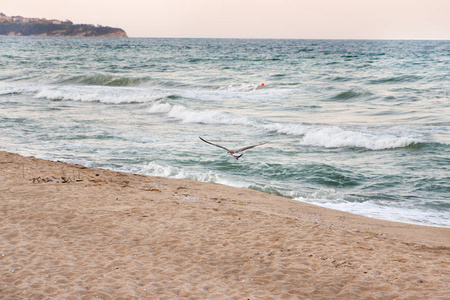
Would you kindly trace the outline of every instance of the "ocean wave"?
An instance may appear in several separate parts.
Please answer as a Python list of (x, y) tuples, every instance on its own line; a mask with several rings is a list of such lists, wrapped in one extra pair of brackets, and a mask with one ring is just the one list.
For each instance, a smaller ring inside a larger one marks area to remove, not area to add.
[(182, 105), (174, 105), (167, 103), (154, 103), (148, 110), (149, 113), (156, 113), (165, 114), (171, 118), (177, 119), (184, 123), (220, 124), (233, 125), (242, 125), (273, 132), (301, 137), (300, 143), (303, 145), (324, 147), (327, 148), (363, 148), (371, 150), (382, 150), (407, 147), (421, 143), (422, 141), (416, 137), (404, 136), (399, 136), (394, 134), (389, 131), (366, 130), (366, 133), (361, 130), (353, 130), (343, 129), (339, 127), (324, 127), (321, 125), (307, 125), (299, 123), (286, 123), (272, 122), (256, 119), (243, 115), (238, 115), (226, 112), (211, 110), (199, 110), (188, 108)]
[(33, 86), (25, 86), (10, 84), (0, 84), (0, 95), (17, 95), (24, 94), (31, 95), (39, 91), (40, 89), (39, 87)]
[(21, 94), (21, 91), (18, 90), (13, 88), (7, 87), (0, 87), (0, 95), (8, 95)]
[(294, 123), (276, 123), (262, 121), (243, 115), (238, 115), (226, 112), (211, 110), (199, 110), (188, 108), (180, 104), (173, 105), (169, 103), (162, 102), (158, 102), (153, 104), (148, 110), (149, 113), (156, 114), (167, 114), (167, 116), (179, 120), (184, 123), (222, 124), (241, 125), (251, 126), (260, 129), (291, 135), (302, 135), (311, 130), (311, 126)]
[(204, 110), (200, 111), (187, 108), (181, 105), (174, 105), (168, 113), (169, 117), (181, 120), (184, 123), (192, 123), (215, 124), (242, 124), (244, 117), (240, 118), (227, 113), (218, 111), (210, 110)]
[(396, 83), (411, 82), (415, 82), (420, 80), (424, 78), (422, 76), (414, 75), (400, 75), (402, 76), (397, 76), (381, 78), (377, 79), (369, 80), (368, 83), (371, 84), (383, 84)]
[(240, 84), (232, 83), (234, 84), (220, 85), (196, 86), (185, 87), (176, 90), (177, 94), (185, 98), (207, 101), (221, 101), (229, 99), (242, 99), (245, 101), (255, 101), (258, 103), (269, 101), (273, 101), (275, 99), (288, 99), (293, 95), (303, 93), (303, 90), (298, 87), (292, 87), (272, 86), (268, 84), (261, 86), (262, 83), (257, 84), (251, 83), (244, 83)]
[(374, 95), (370, 92), (366, 91), (362, 91), (352, 90), (354, 89), (342, 92), (341, 92), (332, 97), (331, 96), (331, 100), (350, 100), (357, 99), (365, 97), (370, 97), (368, 96)]
[[(373, 129), (366, 132), (359, 130), (348, 130), (337, 127), (324, 127), (321, 125), (309, 125), (298, 123), (260, 123), (255, 126), (266, 130), (288, 135), (301, 136), (301, 145), (325, 147), (326, 148), (365, 148), (371, 150), (381, 150), (408, 147), (424, 142), (416, 137), (394, 135), (393, 132), (386, 133), (386, 131)], [(401, 134), (401, 131), (396, 132)]]
[(145, 103), (152, 102), (163, 99), (170, 99), (175, 100), (181, 97), (176, 94), (176, 90), (170, 89), (123, 87), (90, 86), (40, 85), (1, 84), (0, 85), (0, 95), (11, 95), (15, 94), (22, 95), (29, 95), (36, 99), (44, 99), (56, 101), (69, 101), (92, 102), (98, 102), (110, 104)]
[(133, 77), (119, 76), (100, 74), (96, 74), (94, 75), (83, 75), (75, 76), (59, 80), (55, 83), (66, 84), (74, 84), (72, 83), (84, 85), (107, 86), (120, 87), (133, 86), (137, 86), (146, 82), (148, 82), (152, 79), (148, 77)]
[(106, 74), (85, 74), (69, 77), (65, 76), (58, 78), (52, 82), (52, 84), (61, 85), (103, 86), (108, 87), (134, 87), (164, 89), (177, 89), (181, 94), (188, 93), (195, 93), (208, 95), (213, 95), (217, 93), (224, 95), (228, 93), (234, 97), (242, 93), (247, 94), (256, 93), (260, 95), (279, 93), (280, 96), (292, 94), (297, 89), (287, 89), (279, 86), (271, 85), (267, 85), (263, 86), (262, 83), (235, 83), (223, 84), (224, 81), (229, 81), (225, 78), (213, 78), (212, 81), (219, 83), (210, 85), (189, 84), (181, 82), (166, 79), (154, 78), (147, 76), (138, 77), (128, 76), (121, 76)]
[(144, 77), (124, 77), (108, 75), (82, 75), (59, 79), (52, 84), (0, 84), (0, 95), (19, 94), (26, 94), (38, 99), (91, 102), (98, 102), (115, 104), (126, 103), (144, 103), (162, 99), (193, 99), (197, 101), (221, 101), (229, 99), (240, 99), (262, 102), (288, 98), (293, 94), (302, 93), (300, 87), (289, 87), (265, 85), (264, 87), (259, 83), (240, 83), (209, 85), (203, 85), (187, 84)]
[(335, 77), (330, 77), (329, 79), (330, 81), (339, 82), (345, 82), (353, 80), (354, 79), (350, 77), (338, 76), (333, 76)]
[(382, 150), (406, 147), (421, 141), (414, 138), (402, 136), (399, 137), (387, 134), (378, 134), (359, 132), (360, 131), (345, 130), (338, 127), (328, 127), (326, 128), (322, 128), (309, 131), (304, 136), (301, 143), (304, 145), (317, 146), (328, 148), (364, 148), (372, 150)]
[(296, 123), (266, 123), (262, 124), (259, 124), (258, 127), (262, 128), (269, 131), (273, 131), (284, 134), (291, 135), (303, 135), (310, 131), (312, 127), (312, 126), (305, 125)]
[(281, 181), (286, 183), (291, 182), (302, 182), (315, 185), (331, 187), (351, 187), (363, 184), (367, 178), (357, 170), (353, 170), (322, 163), (310, 163), (306, 164), (300, 163), (290, 163), (286, 161), (282, 163), (260, 163), (246, 168), (246, 171), (252, 173), (259, 174), (266, 179), (277, 181)]
[(166, 103), (155, 103), (148, 109), (149, 113), (166, 113), (168, 117), (172, 118), (177, 119), (184, 123), (220, 124), (245, 125), (251, 125), (255, 123), (251, 118), (244, 116), (239, 115), (235, 115), (230, 113), (212, 110), (197, 110), (188, 108), (182, 105), (173, 105)]
[(166, 113), (170, 112), (173, 107), (171, 104), (167, 103), (154, 103), (148, 110), (148, 112), (153, 114)]
[(53, 87), (50, 86), (46, 87), (42, 87), (33, 97), (37, 99), (43, 99), (59, 101), (63, 100), (68, 101), (68, 100), (86, 102), (99, 102), (113, 104), (136, 103), (144, 103), (151, 102), (171, 96), (170, 92), (153, 91), (151, 92), (145, 89), (129, 88), (99, 87), (61, 86)]
[(224, 86), (219, 86), (217, 89), (221, 91), (226, 91), (245, 92), (250, 92), (264, 89), (264, 87), (260, 84), (240, 83), (234, 83)]
[(421, 203), (411, 202), (387, 202), (380, 200), (370, 200), (364, 201), (364, 199), (355, 196), (351, 196), (333, 189), (319, 189), (319, 190), (306, 193), (294, 193), (292, 198), (299, 201), (333, 209), (357, 214), (378, 219), (425, 225), (429, 226), (450, 227), (450, 219), (446, 210), (438, 211), (432, 209), (424, 209)]
[(226, 178), (225, 176), (212, 171), (204, 172), (198, 172), (186, 170), (182, 168), (171, 166), (165, 166), (158, 164), (154, 162), (151, 162), (139, 172), (148, 175), (171, 178), (192, 180), (195, 181), (215, 183), (236, 187), (249, 187), (250, 184), (246, 183), (241, 180), (234, 180), (230, 178)]
[(307, 202), (311, 202), (325, 204), (330, 202), (334, 204), (339, 203), (350, 202), (354, 202), (357, 198), (347, 197), (343, 192), (337, 191), (334, 189), (326, 189), (322, 188), (320, 189), (308, 192), (292, 192), (291, 197), (296, 200)]

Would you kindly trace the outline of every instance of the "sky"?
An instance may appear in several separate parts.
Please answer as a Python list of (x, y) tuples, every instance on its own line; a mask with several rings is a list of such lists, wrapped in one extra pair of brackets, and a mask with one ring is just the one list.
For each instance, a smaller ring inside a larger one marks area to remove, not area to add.
[(130, 37), (242, 38), (316, 39), (450, 39), (450, 0), (78, 0), (0, 0), (0, 11), (9, 16), (39, 17), (49, 19), (70, 20), (75, 23), (91, 24), (123, 28)]

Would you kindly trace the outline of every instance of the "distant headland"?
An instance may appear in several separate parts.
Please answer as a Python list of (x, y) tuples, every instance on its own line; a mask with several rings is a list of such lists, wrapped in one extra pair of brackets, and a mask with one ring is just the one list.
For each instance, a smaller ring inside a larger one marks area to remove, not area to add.
[(63, 21), (52, 19), (51, 21), (44, 18), (27, 18), (20, 16), (12, 16), (10, 17), (0, 12), (0, 36), (40, 36), (63, 37), (127, 37), (126, 32), (120, 28), (107, 27), (98, 25), (80, 24), (73, 24), (70, 20)]

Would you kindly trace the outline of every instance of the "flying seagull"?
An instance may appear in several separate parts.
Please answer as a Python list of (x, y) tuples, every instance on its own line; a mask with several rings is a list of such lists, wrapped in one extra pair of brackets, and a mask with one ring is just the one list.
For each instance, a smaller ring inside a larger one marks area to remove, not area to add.
[(227, 149), (227, 148), (207, 141), (201, 137), (199, 137), (202, 141), (209, 144), (223, 149), (227, 151), (227, 153), (233, 157), (237, 160), (243, 155), (243, 153), (239, 154), (238, 153), (255, 147), (266, 144), (269, 142), (265, 142), (260, 144), (249, 146), (244, 147), (234, 150)]

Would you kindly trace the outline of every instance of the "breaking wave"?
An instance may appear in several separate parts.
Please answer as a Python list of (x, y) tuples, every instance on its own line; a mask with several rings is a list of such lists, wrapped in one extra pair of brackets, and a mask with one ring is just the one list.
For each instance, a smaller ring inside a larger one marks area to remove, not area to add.
[(147, 77), (125, 77), (109, 75), (99, 74), (94, 75), (84, 75), (76, 76), (60, 80), (56, 83), (69, 84), (91, 85), (98, 86), (121, 87), (138, 86), (146, 82), (150, 82), (151, 78)]
[(381, 132), (375, 130), (364, 132), (361, 130), (347, 130), (337, 127), (324, 127), (320, 125), (306, 125), (298, 123), (283, 123), (263, 121), (240, 115), (236, 115), (231, 113), (212, 110), (197, 110), (188, 108), (182, 105), (172, 105), (168, 103), (155, 103), (148, 109), (149, 113), (162, 114), (167, 114), (168, 117), (180, 120), (183, 123), (192, 123), (213, 124), (242, 125), (288, 135), (300, 136), (300, 144), (310, 146), (317, 146), (327, 148), (363, 148), (371, 150), (382, 150), (407, 147), (422, 142), (417, 137), (399, 136), (389, 133)]
[(40, 90), (38, 87), (30, 86), (13, 85), (7, 84), (0, 84), (0, 95), (8, 95), (33, 94), (39, 91)]
[(303, 135), (310, 131), (313, 127), (314, 126), (305, 125), (297, 123), (266, 123), (264, 124), (260, 124), (259, 127), (269, 131), (274, 131), (278, 133), (290, 135)]
[(245, 116), (235, 115), (230, 113), (212, 110), (197, 110), (188, 108), (182, 105), (173, 105), (166, 103), (154, 103), (149, 109), (149, 113), (166, 113), (168, 117), (177, 119), (184, 123), (192, 123), (215, 124), (222, 124), (245, 125), (253, 125), (254, 121), (250, 118)]
[(429, 226), (450, 227), (450, 222), (447, 211), (443, 210), (439, 212), (431, 210), (424, 210), (420, 203), (414, 203), (417, 205), (411, 205), (411, 203), (402, 203), (384, 202), (380, 200), (372, 200), (364, 201), (360, 198), (354, 196), (350, 196), (333, 189), (319, 189), (312, 192), (294, 194), (293, 199), (300, 201), (333, 209), (362, 215), (374, 218), (395, 221), (399, 221), (408, 223), (425, 224)]
[(197, 181), (204, 182), (217, 183), (235, 187), (248, 187), (251, 185), (240, 180), (234, 180), (229, 178), (225, 178), (225, 176), (212, 171), (204, 172), (198, 172), (188, 171), (181, 168), (170, 166), (166, 166), (160, 165), (154, 162), (151, 162), (141, 170), (141, 173), (148, 175), (171, 178), (192, 180)]
[(39, 99), (55, 100), (56, 101), (66, 100), (86, 102), (99, 102), (113, 104), (136, 103), (140, 103), (153, 102), (153, 101), (171, 96), (171, 94), (167, 92), (155, 91), (149, 93), (149, 91), (144, 89), (128, 88), (125, 92), (123, 88), (101, 87), (44, 87), (34, 95), (34, 98)]
[(117, 78), (113, 76), (99, 75), (94, 76), (80, 76), (62, 80), (58, 85), (34, 85), (4, 84), (0, 85), (0, 95), (19, 94), (31, 95), (36, 99), (44, 99), (60, 101), (100, 102), (109, 104), (132, 103), (145, 103), (163, 99), (182, 98), (206, 101), (222, 101), (228, 99), (242, 99), (258, 101), (258, 103), (275, 99), (281, 99), (286, 98), (293, 94), (302, 92), (299, 88), (270, 87), (263, 87), (253, 84), (239, 84), (196, 86), (158, 80), (153, 80), (147, 83), (145, 78)]
[(364, 148), (372, 150), (381, 150), (406, 147), (419, 142), (417, 139), (406, 137), (401, 137), (385, 134), (366, 133), (342, 129), (337, 127), (330, 127), (328, 128), (315, 129), (306, 133), (301, 141), (303, 145), (319, 146), (327, 148), (345, 148), (349, 147)]

